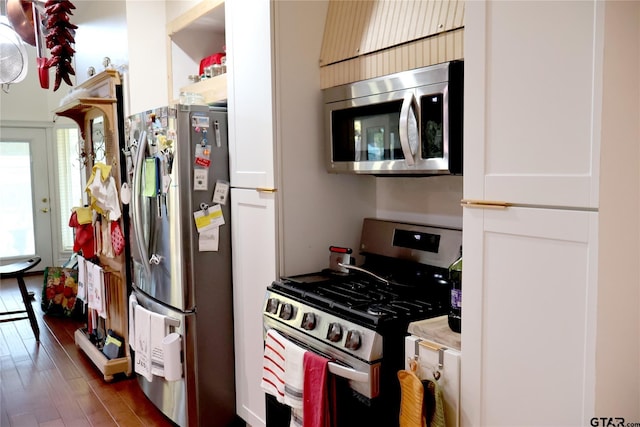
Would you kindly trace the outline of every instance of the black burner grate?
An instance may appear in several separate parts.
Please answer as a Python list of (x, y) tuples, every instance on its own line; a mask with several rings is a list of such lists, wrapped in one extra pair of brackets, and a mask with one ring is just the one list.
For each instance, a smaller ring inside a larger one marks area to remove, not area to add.
[[(359, 274), (339, 275), (327, 272), (310, 275), (287, 278), (273, 284), (272, 289), (330, 313), (340, 315), (351, 321), (357, 322), (367, 326), (376, 326), (395, 321), (405, 322), (444, 314), (449, 290), (446, 282), (426, 287), (405, 286), (392, 283), (385, 283), (374, 278), (366, 277)], [(306, 281), (308, 277), (313, 277), (313, 281)]]

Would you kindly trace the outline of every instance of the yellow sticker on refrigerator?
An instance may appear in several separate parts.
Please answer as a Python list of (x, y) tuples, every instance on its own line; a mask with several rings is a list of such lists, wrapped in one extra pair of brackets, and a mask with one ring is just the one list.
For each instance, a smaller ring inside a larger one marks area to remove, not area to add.
[(201, 232), (215, 228), (225, 224), (224, 217), (220, 205), (215, 205), (210, 207), (205, 205), (201, 210), (194, 212), (194, 218), (196, 227), (198, 232)]

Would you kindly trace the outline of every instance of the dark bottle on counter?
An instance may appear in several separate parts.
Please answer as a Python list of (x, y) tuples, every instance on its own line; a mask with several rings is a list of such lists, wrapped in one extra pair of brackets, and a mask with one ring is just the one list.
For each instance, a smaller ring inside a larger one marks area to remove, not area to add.
[(448, 320), (449, 327), (456, 332), (461, 332), (461, 317), (462, 295), (462, 289), (461, 285), (462, 281), (462, 248), (460, 256), (449, 268), (449, 280), (451, 284), (450, 305)]

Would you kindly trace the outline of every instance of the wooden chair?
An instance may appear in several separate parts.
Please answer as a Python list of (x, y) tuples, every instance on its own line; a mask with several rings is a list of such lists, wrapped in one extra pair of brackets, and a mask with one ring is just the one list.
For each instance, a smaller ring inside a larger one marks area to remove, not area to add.
[[(25, 272), (37, 265), (41, 260), (40, 256), (35, 256), (26, 261), (13, 263), (8, 265), (0, 266), (0, 279), (16, 277), (25, 308), (24, 310), (0, 312), (0, 316), (10, 316), (7, 318), (0, 319), (0, 322), (6, 322), (29, 319), (36, 341), (39, 341), (39, 328), (32, 305), (32, 299), (26, 287), (23, 276)], [(18, 317), (14, 317), (15, 314), (27, 313), (27, 316)]]

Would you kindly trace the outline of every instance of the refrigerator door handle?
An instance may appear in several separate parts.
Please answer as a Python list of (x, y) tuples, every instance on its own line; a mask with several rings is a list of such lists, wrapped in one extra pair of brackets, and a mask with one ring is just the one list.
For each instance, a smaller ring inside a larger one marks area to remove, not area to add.
[[(180, 320), (167, 315), (165, 315), (164, 318), (164, 323), (166, 328), (170, 328), (171, 327), (175, 329), (180, 328), (181, 324)], [(130, 307), (132, 312), (134, 312), (135, 311), (135, 307), (139, 305), (136, 299), (134, 299), (130, 301)]]
[(140, 198), (142, 197), (142, 166), (145, 156), (147, 142), (146, 141), (146, 131), (142, 131), (137, 152), (136, 160), (134, 164), (133, 183), (132, 212), (133, 228), (140, 259), (148, 276), (150, 275), (149, 258), (144, 238), (142, 227), (143, 222), (141, 216)]

